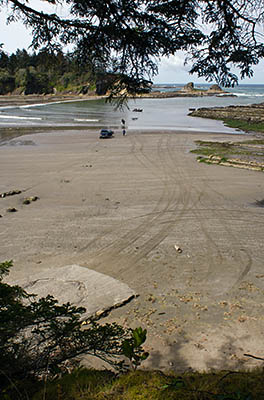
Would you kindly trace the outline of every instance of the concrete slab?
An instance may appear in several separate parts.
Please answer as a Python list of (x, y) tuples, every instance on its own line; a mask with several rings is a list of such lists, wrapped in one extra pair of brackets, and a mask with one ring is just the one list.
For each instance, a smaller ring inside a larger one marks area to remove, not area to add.
[(109, 309), (120, 306), (128, 301), (137, 294), (125, 284), (109, 276), (78, 265), (69, 265), (54, 269), (49, 268), (44, 272), (34, 275), (29, 276), (22, 280), (8, 280), (8, 283), (13, 285), (16, 284), (22, 287), (29, 293), (35, 294), (40, 298), (45, 297), (49, 294), (55, 297), (60, 304), (69, 302), (77, 307), (86, 307), (86, 313), (81, 316), (83, 320), (95, 315), (99, 316)]

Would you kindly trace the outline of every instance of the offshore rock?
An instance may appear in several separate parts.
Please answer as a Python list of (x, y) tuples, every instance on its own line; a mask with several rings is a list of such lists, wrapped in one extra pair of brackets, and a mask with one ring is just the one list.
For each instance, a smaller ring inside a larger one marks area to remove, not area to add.
[(190, 91), (194, 90), (194, 83), (192, 82), (190, 82), (186, 84), (183, 89), (185, 91)]
[(155, 87), (155, 91), (152, 91), (149, 93), (136, 96), (136, 97), (155, 98), (160, 98), (183, 97), (202, 97), (209, 96), (226, 95), (230, 96), (232, 94), (231, 93), (224, 91), (221, 87), (217, 85), (213, 85), (207, 90), (198, 88), (198, 89), (194, 87), (194, 83), (192, 82), (188, 82), (182, 89), (173, 91), (160, 91), (156, 90), (159, 88)]
[(220, 86), (216, 84), (212, 85), (209, 89), (209, 91), (214, 92), (220, 93), (223, 92), (222, 88)]

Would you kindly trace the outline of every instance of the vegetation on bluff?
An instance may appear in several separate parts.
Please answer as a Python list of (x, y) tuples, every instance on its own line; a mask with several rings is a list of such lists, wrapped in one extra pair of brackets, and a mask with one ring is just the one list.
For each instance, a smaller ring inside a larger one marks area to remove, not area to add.
[(8, 55), (0, 50), (0, 95), (4, 95), (9, 93), (20, 94), (47, 94), (57, 92), (72, 93), (95, 93), (96, 87), (96, 78), (87, 65), (80, 64), (76, 56), (70, 53), (64, 54), (61, 52), (53, 53), (43, 50), (30, 54), (25, 49), (21, 50), (17, 50), (15, 54)]

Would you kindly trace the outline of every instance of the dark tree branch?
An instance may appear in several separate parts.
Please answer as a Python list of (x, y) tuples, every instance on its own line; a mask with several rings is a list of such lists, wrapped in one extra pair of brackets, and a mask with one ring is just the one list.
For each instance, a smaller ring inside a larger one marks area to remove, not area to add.
[(249, 354), (245, 353), (244, 356), (249, 357), (250, 357), (257, 360), (264, 361), (264, 358), (259, 357)]
[[(82, 62), (93, 66), (94, 72), (99, 68), (107, 74), (128, 75), (127, 85), (135, 81), (138, 85), (126, 86), (129, 92), (140, 90), (141, 80), (147, 77), (151, 79), (157, 72), (157, 61), (163, 56), (173, 55), (179, 50), (187, 51), (193, 64), (190, 72), (204, 77), (208, 80), (214, 80), (225, 86), (233, 86), (239, 78), (230, 71), (234, 64), (241, 72), (241, 77), (252, 76), (252, 65), (256, 65), (264, 55), (264, 47), (261, 34), (257, 31), (259, 23), (263, 17), (263, 0), (125, 0), (65, 0), (70, 9), (71, 17), (67, 19), (61, 18), (57, 15), (40, 12), (17, 0), (6, 0), (6, 3), (11, 5), (12, 13), (9, 20), (21, 18), (25, 25), (33, 29), (32, 47), (37, 48), (43, 46), (57, 50), (62, 46), (70, 43), (75, 45), (75, 50)], [(55, 5), (57, 0), (46, 0)]]

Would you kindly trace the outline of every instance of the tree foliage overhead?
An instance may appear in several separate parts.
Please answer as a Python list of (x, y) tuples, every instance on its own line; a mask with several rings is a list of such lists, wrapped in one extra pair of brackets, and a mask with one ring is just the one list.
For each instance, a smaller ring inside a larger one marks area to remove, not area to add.
[(209, 81), (213, 80), (224, 86), (230, 86), (237, 83), (238, 77), (232, 73), (231, 67), (236, 66), (240, 71), (241, 77), (252, 77), (252, 66), (257, 64), (264, 54), (263, 36), (261, 32), (264, 13), (264, 0), (99, 0), (45, 0), (54, 4), (65, 4), (70, 10), (70, 18), (62, 18), (55, 14), (44, 13), (30, 7), (30, 3), (17, 0), (0, 0), (0, 3), (9, 5), (10, 13), (9, 21), (19, 19), (33, 31), (32, 48), (47, 47), (57, 51), (63, 45), (73, 44), (81, 62), (92, 64), (94, 70), (118, 75), (118, 90), (125, 88), (132, 92), (143, 91), (147, 86), (149, 81), (157, 72), (159, 57), (173, 55), (179, 50), (185, 51), (192, 62), (191, 72), (204, 77)]

